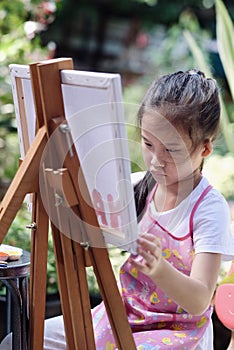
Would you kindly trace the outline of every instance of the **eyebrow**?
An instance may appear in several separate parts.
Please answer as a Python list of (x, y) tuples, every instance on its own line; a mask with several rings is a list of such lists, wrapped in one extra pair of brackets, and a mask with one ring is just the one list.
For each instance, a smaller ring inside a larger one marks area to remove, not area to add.
[(150, 142), (146, 137), (141, 134), (141, 138), (145, 140), (146, 141)]
[[(167, 142), (169, 143), (163, 143), (165, 147), (170, 148), (176, 147), (180, 147), (181, 145), (181, 143), (173, 143)], [(141, 137), (143, 140), (148, 142), (151, 143), (151, 141), (144, 136), (142, 134)]]

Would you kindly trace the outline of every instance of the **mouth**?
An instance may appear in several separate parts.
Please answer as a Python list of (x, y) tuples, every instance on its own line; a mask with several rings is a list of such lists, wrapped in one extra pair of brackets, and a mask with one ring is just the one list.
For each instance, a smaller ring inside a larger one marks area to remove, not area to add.
[(150, 173), (155, 177), (164, 177), (166, 176), (165, 172), (164, 172), (160, 169), (150, 169)]

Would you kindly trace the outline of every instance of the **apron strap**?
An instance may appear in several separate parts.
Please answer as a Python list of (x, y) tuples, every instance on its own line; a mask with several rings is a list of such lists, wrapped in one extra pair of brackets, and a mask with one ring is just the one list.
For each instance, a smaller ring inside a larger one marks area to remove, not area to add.
[(190, 229), (189, 231), (191, 234), (193, 240), (193, 221), (194, 215), (199, 205), (208, 192), (212, 189), (212, 185), (209, 185), (202, 193), (195, 204), (190, 215), (189, 225), (189, 229)]

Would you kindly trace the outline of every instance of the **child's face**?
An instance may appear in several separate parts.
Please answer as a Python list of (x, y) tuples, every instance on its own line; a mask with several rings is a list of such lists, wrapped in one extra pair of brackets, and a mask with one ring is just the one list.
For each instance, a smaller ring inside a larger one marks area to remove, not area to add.
[(178, 130), (169, 123), (167, 119), (159, 115), (144, 114), (142, 120), (141, 128), (142, 140), (142, 149), (144, 161), (148, 170), (151, 172), (155, 180), (160, 184), (170, 185), (185, 180), (191, 180), (201, 172), (199, 168), (202, 160), (202, 145), (192, 152), (192, 142), (189, 136), (182, 132), (178, 132)]

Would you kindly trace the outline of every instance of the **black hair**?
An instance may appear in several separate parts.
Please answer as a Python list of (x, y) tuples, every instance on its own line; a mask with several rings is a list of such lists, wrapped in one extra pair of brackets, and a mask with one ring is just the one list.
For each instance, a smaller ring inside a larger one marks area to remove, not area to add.
[[(196, 69), (193, 69), (185, 72), (179, 71), (171, 74), (165, 75), (152, 83), (144, 98), (141, 106), (138, 112), (138, 123), (141, 128), (142, 117), (145, 113), (155, 111), (165, 117), (172, 125), (188, 134), (192, 142), (192, 146), (193, 150), (207, 140), (213, 141), (216, 137), (218, 133), (220, 124), (220, 110), (219, 91), (215, 80), (211, 78), (206, 78), (204, 73)], [(138, 218), (142, 216), (148, 194), (156, 183), (151, 174), (147, 171), (145, 177), (134, 187), (136, 207)]]

